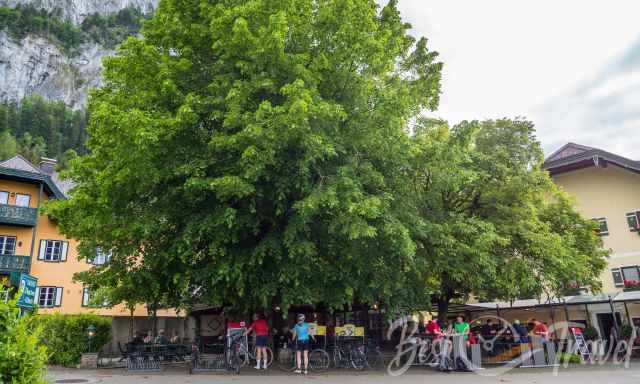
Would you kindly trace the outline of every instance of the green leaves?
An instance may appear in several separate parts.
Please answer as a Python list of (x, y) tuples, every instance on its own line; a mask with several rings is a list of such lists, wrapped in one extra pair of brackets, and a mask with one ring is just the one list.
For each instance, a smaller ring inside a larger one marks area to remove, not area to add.
[[(21, 317), (20, 310), (16, 305), (18, 299), (14, 299), (7, 302), (0, 301), (0, 383), (31, 384), (43, 384), (47, 382), (45, 375), (46, 364), (48, 356), (46, 348), (41, 344), (40, 339), (42, 332), (41, 328), (33, 323), (35, 316), (27, 316)], [(2, 289), (0, 293), (3, 297), (7, 292)]]
[(484, 122), (464, 122), (450, 129), (442, 121), (422, 120), (416, 130), (413, 170), (416, 209), (423, 222), (414, 228), (414, 236), (420, 241), (419, 254), (430, 267), (429, 285), (438, 290), (439, 313), (443, 313), (451, 299), (463, 300), (472, 295), (484, 299), (511, 299), (558, 294), (573, 280), (598, 289), (597, 277), (604, 267), (606, 252), (602, 250), (591, 225), (577, 213), (566, 197), (558, 192), (542, 167), (543, 156), (532, 125), (529, 121), (504, 119)]
[[(413, 261), (416, 247), (410, 235), (414, 219), (408, 208), (406, 175), (411, 144), (404, 127), (424, 108), (436, 107), (440, 88), (440, 63), (422, 40), (418, 45), (406, 32), (411, 27), (401, 21), (394, 2), (381, 9), (371, 0), (319, 1), (306, 0), (217, 2), (190, 0), (163, 0), (154, 18), (144, 23), (143, 39), (130, 39), (121, 45), (118, 56), (105, 61), (105, 85), (91, 97), (90, 154), (80, 158), (71, 172), (78, 185), (69, 201), (51, 204), (50, 213), (59, 218), (63, 232), (82, 241), (83, 256), (97, 246), (114, 250), (109, 265), (78, 277), (99, 287), (111, 287), (119, 300), (151, 301), (184, 308), (195, 302), (228, 305), (241, 309), (316, 303), (340, 309), (355, 302), (401, 306), (416, 301), (409, 287), (420, 283), (424, 265)], [(144, 282), (145, 293), (128, 283), (130, 275)]]

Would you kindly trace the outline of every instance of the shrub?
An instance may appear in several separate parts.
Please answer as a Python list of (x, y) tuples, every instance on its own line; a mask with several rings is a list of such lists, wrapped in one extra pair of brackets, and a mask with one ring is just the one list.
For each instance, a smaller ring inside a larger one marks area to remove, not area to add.
[(582, 362), (582, 360), (580, 356), (576, 354), (566, 353), (560, 353), (558, 357), (560, 363), (565, 363), (578, 364)]
[[(39, 338), (41, 331), (40, 327), (33, 327), (28, 317), (20, 317), (20, 310), (16, 305), (16, 300), (12, 300), (7, 303), (0, 301), (0, 383), (23, 384), (46, 384), (45, 371), (47, 356), (47, 349), (39, 343)], [(1, 297), (6, 292), (0, 292)]]
[[(71, 315), (55, 314), (50, 315), (40, 315), (35, 318), (36, 322), (41, 326), (43, 331), (42, 338), (44, 343), (50, 351), (49, 363), (70, 366), (79, 364), (82, 353), (89, 352), (98, 352), (101, 348), (111, 340), (111, 326), (112, 318), (90, 314)], [(94, 325), (96, 328), (95, 336), (91, 339), (91, 349), (89, 350), (89, 339), (87, 329), (90, 325)]]

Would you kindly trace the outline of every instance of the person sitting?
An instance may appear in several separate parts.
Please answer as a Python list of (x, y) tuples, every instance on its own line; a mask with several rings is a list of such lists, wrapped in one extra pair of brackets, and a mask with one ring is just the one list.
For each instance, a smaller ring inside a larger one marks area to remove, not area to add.
[(442, 335), (442, 331), (440, 327), (436, 321), (432, 319), (433, 320), (430, 320), (426, 327), (426, 332), (429, 336), (433, 336), (438, 337)]
[(525, 326), (521, 324), (519, 320), (515, 318), (513, 326), (515, 332), (514, 339), (516, 342), (523, 343), (528, 343), (529, 341), (528, 332)]
[(164, 345), (168, 344), (168, 340), (164, 333), (164, 330), (160, 330), (158, 335), (155, 340), (156, 345), (157, 344)]
[(133, 339), (130, 342), (131, 345), (140, 345), (144, 343), (144, 339), (140, 333), (139, 332), (135, 332)]
[(492, 319), (488, 319), (481, 329), (481, 334), (484, 339), (491, 339), (495, 337), (496, 335), (496, 329), (493, 324)]

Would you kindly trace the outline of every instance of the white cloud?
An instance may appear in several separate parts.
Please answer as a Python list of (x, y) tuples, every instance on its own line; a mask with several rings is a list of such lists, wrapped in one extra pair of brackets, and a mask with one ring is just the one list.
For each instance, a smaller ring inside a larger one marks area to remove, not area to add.
[(496, 0), (400, 0), (399, 6), (404, 18), (413, 24), (415, 35), (429, 38), (431, 48), (437, 50), (445, 64), (441, 106), (435, 114), (455, 123), (459, 120), (525, 116), (537, 124), (539, 137), (548, 152), (568, 140), (595, 146), (635, 158), (640, 156), (634, 152), (640, 142), (640, 136), (633, 137), (630, 130), (639, 129), (640, 109), (640, 45), (638, 25), (640, 2), (619, 0), (606, 1), (564, 0), (522, 0), (518, 1)]

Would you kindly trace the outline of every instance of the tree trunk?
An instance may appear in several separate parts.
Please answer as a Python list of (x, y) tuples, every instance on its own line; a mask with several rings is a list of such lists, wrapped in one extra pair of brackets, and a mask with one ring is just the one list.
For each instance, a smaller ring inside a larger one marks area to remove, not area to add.
[(133, 340), (134, 334), (134, 316), (135, 306), (129, 306), (130, 313), (129, 326), (129, 340)]
[(440, 296), (437, 303), (438, 305), (438, 320), (445, 322), (446, 318), (446, 317), (451, 299), (447, 296)]

